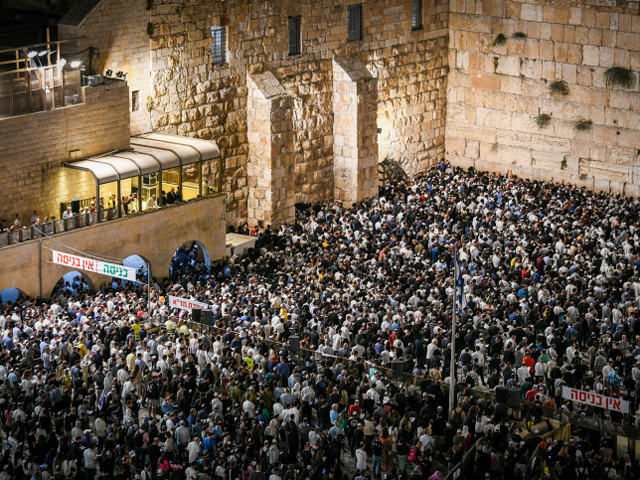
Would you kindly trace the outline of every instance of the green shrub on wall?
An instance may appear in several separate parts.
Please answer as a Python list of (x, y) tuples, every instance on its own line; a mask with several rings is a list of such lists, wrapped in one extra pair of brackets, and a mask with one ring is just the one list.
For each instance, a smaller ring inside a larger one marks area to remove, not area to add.
[(549, 90), (550, 94), (555, 95), (553, 94), (562, 95), (567, 95), (569, 92), (569, 88), (567, 82), (563, 81), (554, 81), (549, 84)]
[(604, 75), (607, 88), (615, 87), (626, 88), (628, 89), (633, 87), (635, 83), (635, 75), (632, 70), (621, 67), (612, 67), (607, 70)]
[(507, 37), (505, 35), (501, 34), (499, 34), (494, 40), (492, 44), (493, 47), (501, 46), (505, 45), (507, 41)]
[(588, 119), (581, 119), (576, 122), (576, 123), (574, 127), (576, 131), (587, 131), (591, 129), (593, 122), (592, 120)]
[(535, 122), (539, 129), (540, 128), (544, 128), (549, 125), (551, 118), (552, 117), (548, 114), (543, 113), (538, 115), (535, 118)]

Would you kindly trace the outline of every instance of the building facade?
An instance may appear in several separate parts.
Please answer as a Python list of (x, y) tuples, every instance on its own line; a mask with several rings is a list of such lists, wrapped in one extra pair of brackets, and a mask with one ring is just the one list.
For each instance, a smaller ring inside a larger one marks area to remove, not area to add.
[(216, 140), (225, 161), (228, 221), (267, 224), (292, 220), (295, 203), (340, 198), (346, 203), (377, 194), (378, 159), (393, 158), (412, 174), (443, 157), (447, 66), (448, 4), (445, 0), (348, 2), (335, 0), (311, 1), (219, 1), (209, 2), (157, 0), (101, 0), (81, 19), (71, 12), (61, 23), (60, 38), (88, 37), (76, 45), (79, 52), (91, 45), (100, 49), (101, 57), (95, 65), (97, 73), (107, 69), (127, 71), (131, 90), (142, 102), (141, 110), (132, 111), (131, 126), (133, 134), (149, 130)]

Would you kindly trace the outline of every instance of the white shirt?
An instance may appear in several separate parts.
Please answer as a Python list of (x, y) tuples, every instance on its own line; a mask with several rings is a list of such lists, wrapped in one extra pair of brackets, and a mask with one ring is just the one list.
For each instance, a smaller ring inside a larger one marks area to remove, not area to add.
[(84, 456), (84, 462), (85, 468), (91, 469), (95, 469), (96, 467), (96, 463), (97, 455), (94, 451), (93, 449), (88, 448), (84, 450), (83, 458)]

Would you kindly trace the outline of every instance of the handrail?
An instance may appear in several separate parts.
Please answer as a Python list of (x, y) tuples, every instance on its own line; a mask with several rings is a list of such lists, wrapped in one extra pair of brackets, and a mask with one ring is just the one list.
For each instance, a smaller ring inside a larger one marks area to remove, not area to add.
[(172, 208), (189, 203), (218, 197), (224, 194), (223, 192), (192, 199), (183, 202), (156, 209), (150, 209), (139, 212), (131, 213), (124, 217), (117, 217), (117, 207), (102, 209), (100, 211), (100, 222), (97, 221), (99, 212), (81, 213), (66, 219), (59, 219), (45, 223), (19, 229), (10, 229), (4, 232), (0, 232), (0, 248), (6, 246), (24, 242), (34, 239), (42, 238), (47, 235), (52, 235), (103, 223), (120, 218), (129, 218), (154, 212), (161, 211), (165, 208)]

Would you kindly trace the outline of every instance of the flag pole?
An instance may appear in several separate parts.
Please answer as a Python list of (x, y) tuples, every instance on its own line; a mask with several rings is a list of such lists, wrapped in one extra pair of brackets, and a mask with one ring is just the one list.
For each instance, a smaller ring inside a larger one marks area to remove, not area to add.
[(455, 362), (455, 339), (456, 317), (457, 299), (456, 301), (457, 287), (456, 271), (457, 269), (457, 247), (455, 243), (454, 244), (453, 273), (452, 312), (451, 343), (450, 377), (449, 388), (449, 419), (454, 412), (455, 369), (456, 371)]

